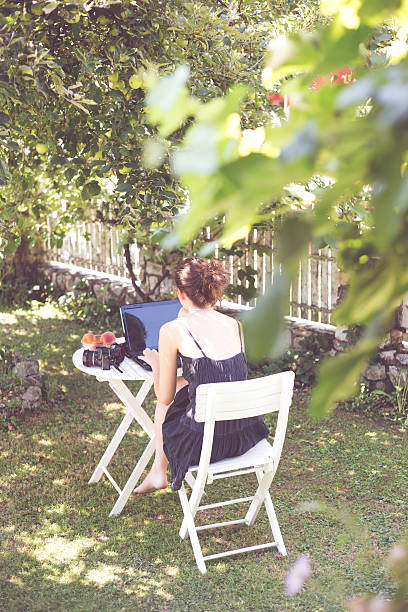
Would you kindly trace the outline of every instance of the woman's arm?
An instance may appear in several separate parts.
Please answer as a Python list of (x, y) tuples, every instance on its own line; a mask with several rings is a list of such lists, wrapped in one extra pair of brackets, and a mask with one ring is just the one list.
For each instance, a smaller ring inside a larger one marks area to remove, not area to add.
[(159, 402), (168, 405), (173, 401), (176, 389), (177, 365), (177, 340), (175, 331), (171, 325), (165, 323), (160, 330), (159, 343), (159, 352), (146, 348), (143, 355), (146, 362), (151, 365), (154, 378), (154, 388), (156, 396)]
[(241, 321), (237, 320), (239, 328), (240, 338), (241, 342), (242, 350), (245, 351), (245, 345), (244, 332), (243, 325)]

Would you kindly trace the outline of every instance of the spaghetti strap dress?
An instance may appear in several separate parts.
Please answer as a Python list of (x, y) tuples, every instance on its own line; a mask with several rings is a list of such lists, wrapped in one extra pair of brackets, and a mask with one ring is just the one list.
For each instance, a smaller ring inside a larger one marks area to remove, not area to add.
[[(241, 352), (227, 359), (217, 360), (207, 357), (198, 343), (186, 327), (186, 330), (202, 353), (202, 357), (194, 358), (181, 355), (183, 376), (187, 380), (188, 384), (178, 391), (172, 403), (169, 407), (162, 427), (163, 439), (163, 448), (168, 460), (171, 471), (171, 488), (175, 491), (180, 488), (185, 475), (190, 466), (198, 464), (201, 452), (204, 428), (204, 423), (198, 423), (195, 419), (195, 396), (198, 385), (206, 383), (246, 380), (248, 375), (246, 358), (242, 345), (241, 331), (238, 323), (241, 345)], [(211, 463), (225, 458), (238, 456), (245, 453), (262, 439), (269, 435), (269, 431), (261, 416), (216, 422), (211, 459)]]

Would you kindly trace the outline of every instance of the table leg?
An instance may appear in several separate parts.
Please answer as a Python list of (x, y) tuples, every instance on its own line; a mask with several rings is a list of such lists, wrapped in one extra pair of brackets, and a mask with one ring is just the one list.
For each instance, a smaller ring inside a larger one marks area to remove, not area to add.
[(109, 385), (128, 410), (132, 413), (134, 418), (143, 429), (149, 436), (151, 438), (154, 434), (154, 424), (143, 408), (142, 403), (153, 385), (153, 379), (146, 380), (139, 390), (136, 396), (134, 396), (122, 380), (117, 379), (109, 381)]
[(116, 516), (120, 514), (128, 499), (134, 489), (136, 484), (155, 451), (155, 438), (153, 437), (149, 442), (139, 460), (127, 482), (123, 488), (109, 515), (110, 516)]
[(99, 481), (103, 474), (101, 467), (107, 467), (113, 455), (116, 451), (119, 445), (132, 422), (134, 418), (133, 414), (129, 411), (128, 411), (122, 421), (115, 433), (111, 441), (106, 449), (93, 474), (88, 483), (89, 484), (95, 483)]
[(89, 482), (91, 484), (99, 481), (103, 473), (102, 467), (106, 468), (132, 422), (135, 419), (151, 439), (154, 434), (154, 424), (142, 407), (142, 403), (146, 397), (153, 384), (152, 378), (144, 381), (136, 396), (132, 394), (123, 381), (118, 379), (109, 381), (109, 385), (128, 410), (126, 414), (105, 451), (94, 472)]

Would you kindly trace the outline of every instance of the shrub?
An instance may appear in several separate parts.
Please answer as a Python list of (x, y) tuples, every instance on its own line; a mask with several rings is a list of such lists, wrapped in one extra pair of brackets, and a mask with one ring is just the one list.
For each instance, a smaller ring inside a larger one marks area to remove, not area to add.
[(249, 373), (251, 377), (265, 375), (279, 372), (287, 370), (293, 370), (296, 374), (295, 382), (296, 386), (311, 386), (315, 380), (317, 366), (327, 354), (331, 347), (331, 340), (324, 335), (317, 335), (315, 336), (306, 336), (299, 341), (300, 348), (289, 348), (278, 358), (274, 360), (257, 364), (249, 364)]
[(0, 374), (8, 374), (16, 362), (16, 355), (13, 351), (9, 346), (2, 346), (0, 349)]
[[(101, 331), (105, 328), (112, 328), (113, 331), (119, 332), (121, 328), (120, 316), (117, 309), (117, 306), (105, 301), (100, 302), (89, 288), (88, 284), (83, 279), (76, 283), (71, 291), (62, 296), (57, 300), (59, 308), (71, 319), (81, 321), (95, 327), (97, 332)], [(109, 286), (105, 285), (105, 296)]]
[(347, 402), (341, 404), (348, 410), (356, 412), (361, 412), (371, 416), (380, 416), (386, 420), (402, 425), (408, 429), (408, 423), (407, 384), (404, 385), (394, 384), (394, 390), (389, 393), (379, 390), (370, 390), (367, 383), (361, 383), (358, 394)]
[(26, 305), (29, 291), (29, 285), (27, 279), (23, 278), (16, 278), (18, 279), (3, 280), (0, 289), (0, 306)]
[(6, 430), (15, 428), (19, 418), (22, 414), (21, 407), (21, 397), (29, 385), (27, 381), (11, 373), (11, 368), (13, 364), (12, 360), (7, 361), (2, 358), (0, 361), (0, 429)]
[(52, 283), (43, 282), (38, 284), (34, 284), (27, 278), (22, 277), (14, 279), (3, 280), (0, 287), (0, 306), (4, 306), (8, 307), (13, 306), (26, 307), (33, 306), (37, 303), (44, 303), (49, 299), (57, 299), (61, 294)]

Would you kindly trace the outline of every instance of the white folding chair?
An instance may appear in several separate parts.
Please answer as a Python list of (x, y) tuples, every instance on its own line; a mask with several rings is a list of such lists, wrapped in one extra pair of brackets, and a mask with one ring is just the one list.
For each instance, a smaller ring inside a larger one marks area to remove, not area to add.
[[(184, 515), (183, 521), (179, 534), (183, 540), (189, 535), (197, 565), (201, 573), (206, 573), (205, 561), (249, 551), (276, 546), (281, 555), (286, 556), (286, 550), (270, 496), (269, 489), (278, 466), (286, 432), (288, 413), (292, 398), (294, 381), (294, 373), (290, 371), (244, 381), (213, 383), (200, 385), (197, 389), (196, 398), (196, 420), (204, 423), (204, 436), (199, 465), (189, 467), (188, 476), (193, 470), (198, 472), (189, 499), (183, 483), (179, 491), (179, 495)], [(273, 446), (265, 438), (243, 455), (210, 463), (215, 422), (261, 415), (278, 410), (277, 422)], [(242, 523), (252, 527), (262, 504), (264, 504), (271, 527), (274, 541), (263, 544), (203, 556), (197, 533), (197, 531)], [(199, 506), (206, 485), (217, 479), (246, 474), (254, 471), (258, 482), (258, 488), (253, 496)], [(242, 502), (251, 502), (244, 518), (201, 526), (196, 526), (194, 520), (198, 511)]]

